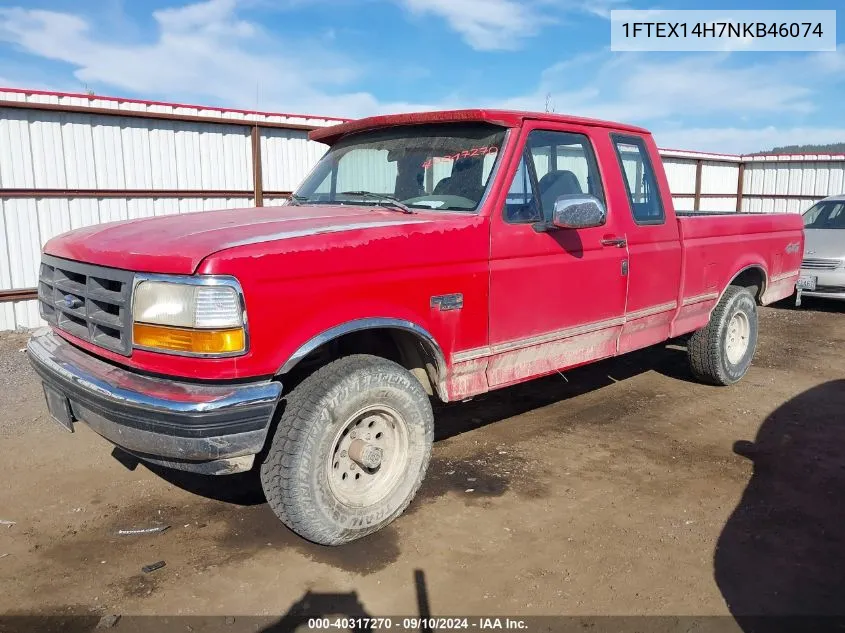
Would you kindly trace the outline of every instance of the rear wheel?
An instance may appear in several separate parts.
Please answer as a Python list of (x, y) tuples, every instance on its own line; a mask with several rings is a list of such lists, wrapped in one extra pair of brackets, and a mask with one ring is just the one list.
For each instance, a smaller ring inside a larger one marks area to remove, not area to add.
[(320, 369), (300, 383), (286, 398), (285, 407), (261, 471), (262, 486), (271, 508), (288, 527), (308, 540), (327, 545), (337, 545), (360, 538), (385, 526), (401, 514), (413, 498), (421, 483), (428, 465), (433, 439), (433, 415), (428, 397), (417, 379), (396, 363), (374, 356), (356, 355), (339, 359)]
[(749, 368), (756, 348), (758, 327), (756, 302), (750, 291), (743, 287), (729, 286), (714, 310), (707, 325), (692, 336), (688, 345), (688, 357), (693, 374), (703, 382), (718, 385), (727, 385), (735, 383), (743, 377)]

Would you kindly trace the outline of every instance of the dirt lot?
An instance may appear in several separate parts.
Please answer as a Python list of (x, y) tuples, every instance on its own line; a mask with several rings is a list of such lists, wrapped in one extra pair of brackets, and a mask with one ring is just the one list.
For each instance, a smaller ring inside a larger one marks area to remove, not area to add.
[[(307, 544), (276, 521), (251, 477), (203, 478), (138, 467), (130, 471), (112, 456), (110, 446), (83, 425), (71, 436), (47, 419), (39, 385), (22, 352), (25, 335), (0, 335), (0, 518), (17, 523), (0, 529), (0, 613), (101, 615), (105, 614), (282, 615), (304, 597), (337, 605), (349, 599), (370, 616), (419, 614), (418, 591), (423, 580), (433, 615), (817, 613), (845, 612), (845, 343), (845, 307), (814, 302), (799, 311), (778, 307), (761, 310), (761, 339), (753, 368), (742, 383), (732, 388), (706, 387), (691, 381), (682, 347), (655, 348), (441, 409), (437, 414), (438, 436), (429, 477), (407, 514), (384, 531), (355, 544), (333, 549)], [(173, 526), (161, 535), (117, 536), (116, 530), (162, 524)], [(141, 566), (163, 559), (167, 567), (142, 575)]]

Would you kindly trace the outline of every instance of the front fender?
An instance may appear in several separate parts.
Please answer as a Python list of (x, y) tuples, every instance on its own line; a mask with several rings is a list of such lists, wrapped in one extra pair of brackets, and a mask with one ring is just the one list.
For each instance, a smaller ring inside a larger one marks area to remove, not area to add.
[(433, 336), (424, 328), (409, 320), (387, 317), (366, 317), (345, 322), (329, 328), (313, 336), (299, 346), (281, 365), (277, 374), (284, 374), (289, 372), (304, 358), (310, 353), (326, 343), (353, 332), (380, 329), (396, 329), (409, 332), (418, 337), (429, 349), (436, 361), (438, 374), (442, 379), (446, 371), (446, 362), (442, 349)]

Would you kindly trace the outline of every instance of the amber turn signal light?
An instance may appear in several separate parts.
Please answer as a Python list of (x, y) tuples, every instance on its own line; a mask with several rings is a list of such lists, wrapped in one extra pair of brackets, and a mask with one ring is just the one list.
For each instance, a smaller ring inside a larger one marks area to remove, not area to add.
[(243, 328), (237, 328), (214, 330), (204, 330), (181, 328), (140, 323), (135, 323), (133, 327), (133, 342), (135, 346), (156, 350), (169, 351), (188, 354), (207, 355), (232, 354), (245, 351), (245, 334)]

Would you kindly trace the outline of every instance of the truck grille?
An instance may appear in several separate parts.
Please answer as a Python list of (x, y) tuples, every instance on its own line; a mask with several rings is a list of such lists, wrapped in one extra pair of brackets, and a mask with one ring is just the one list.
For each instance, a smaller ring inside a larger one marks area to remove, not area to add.
[(43, 255), (39, 275), (38, 296), (41, 315), (47, 322), (76, 337), (124, 355), (129, 355), (131, 350), (131, 320), (130, 303), (134, 273), (118, 269), (102, 267)]
[(802, 262), (801, 269), (821, 270), (832, 270), (843, 264), (842, 260), (834, 259), (805, 258)]

